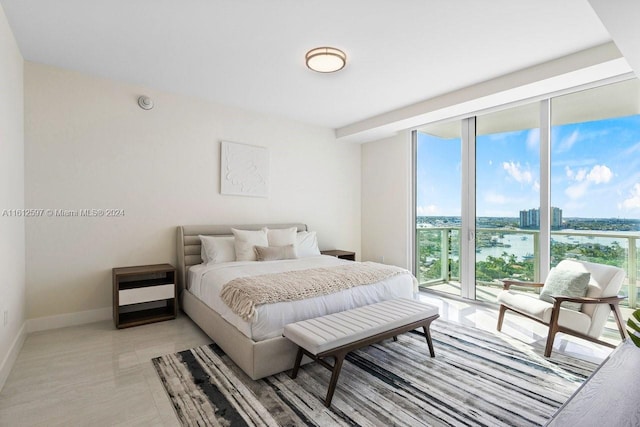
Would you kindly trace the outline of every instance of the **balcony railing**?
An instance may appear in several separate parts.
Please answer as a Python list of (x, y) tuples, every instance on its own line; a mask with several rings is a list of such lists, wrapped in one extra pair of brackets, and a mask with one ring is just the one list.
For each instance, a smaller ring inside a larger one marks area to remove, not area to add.
[[(540, 252), (539, 232), (531, 230), (497, 229), (481, 228), (476, 230), (476, 286), (500, 286), (499, 279), (510, 277), (525, 280), (540, 281), (538, 276)], [(638, 294), (639, 262), (638, 241), (640, 237), (639, 233), (605, 232), (551, 231), (551, 262), (553, 266), (563, 259), (569, 258), (619, 266), (625, 270), (626, 276), (621, 293), (628, 297), (625, 304), (634, 309), (637, 305)], [(429, 227), (416, 229), (417, 253), (417, 277), (421, 286), (427, 287), (459, 282), (459, 275), (461, 236), (459, 227)]]

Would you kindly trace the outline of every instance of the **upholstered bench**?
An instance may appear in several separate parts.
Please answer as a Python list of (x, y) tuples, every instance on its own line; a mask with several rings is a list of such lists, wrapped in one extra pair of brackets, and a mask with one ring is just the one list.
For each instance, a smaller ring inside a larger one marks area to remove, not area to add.
[[(298, 346), (298, 351), (291, 377), (296, 379), (303, 356), (307, 355), (332, 372), (325, 403), (326, 408), (330, 406), (344, 358), (350, 352), (391, 337), (397, 340), (397, 335), (420, 327), (423, 328), (431, 357), (435, 356), (429, 327), (432, 321), (439, 317), (438, 308), (418, 301), (406, 299), (394, 299), (341, 312), (289, 324), (284, 327), (283, 335)], [(333, 367), (323, 359), (333, 356), (334, 362)]]

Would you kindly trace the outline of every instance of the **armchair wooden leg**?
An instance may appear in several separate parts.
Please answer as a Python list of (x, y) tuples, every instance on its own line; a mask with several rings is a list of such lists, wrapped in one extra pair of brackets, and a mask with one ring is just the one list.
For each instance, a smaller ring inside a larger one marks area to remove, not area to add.
[(609, 304), (617, 324), (621, 337), (623, 341), (628, 338), (627, 332), (624, 326), (622, 315), (620, 311), (619, 306), (617, 303), (611, 303), (613, 304)]
[(500, 306), (498, 319), (497, 328), (498, 331), (501, 331), (502, 326), (505, 313), (507, 309), (507, 307), (501, 304)]
[(555, 336), (559, 329), (558, 324), (559, 313), (560, 309), (559, 304), (553, 309), (549, 325), (549, 330), (545, 348), (544, 355), (546, 357), (550, 357), (552, 350)]
[(556, 332), (552, 330), (550, 326), (549, 332), (546, 343), (544, 354), (545, 357), (550, 357), (552, 350)]

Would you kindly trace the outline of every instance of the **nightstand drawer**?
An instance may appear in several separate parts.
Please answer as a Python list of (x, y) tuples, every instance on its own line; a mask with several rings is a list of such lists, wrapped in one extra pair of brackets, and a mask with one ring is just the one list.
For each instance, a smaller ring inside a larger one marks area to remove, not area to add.
[(322, 253), (320, 254), (325, 255), (333, 256), (335, 257), (346, 260), (355, 261), (356, 253), (351, 251), (337, 250), (325, 250), (320, 252)]
[(119, 300), (118, 302), (120, 306), (140, 303), (174, 298), (175, 294), (175, 284), (166, 284), (164, 285), (151, 286), (129, 289), (119, 290)]

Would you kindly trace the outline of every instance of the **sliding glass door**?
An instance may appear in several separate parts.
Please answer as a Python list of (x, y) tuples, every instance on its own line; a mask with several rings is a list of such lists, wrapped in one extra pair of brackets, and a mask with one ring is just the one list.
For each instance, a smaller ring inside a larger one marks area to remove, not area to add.
[(524, 280), (543, 280), (550, 267), (567, 258), (617, 265), (625, 269), (627, 276), (622, 293), (628, 295), (628, 305), (637, 306), (640, 246), (640, 82), (634, 79), (474, 116), (465, 119), (428, 125), (415, 130), (416, 166), (416, 274), (422, 287), (495, 303), (495, 296), (501, 289), (500, 279), (509, 277)]
[(461, 196), (461, 139), (459, 122), (427, 126), (417, 131), (415, 137), (416, 147), (416, 275), (421, 286), (460, 296), (460, 264), (462, 260), (460, 256)]
[(540, 218), (540, 136), (539, 121), (540, 115), (539, 102), (476, 117), (475, 174), (476, 195), (475, 240), (476, 261), (475, 266), (476, 299), (494, 302), (497, 294), (503, 288), (500, 279), (510, 277), (526, 280), (535, 279)]

